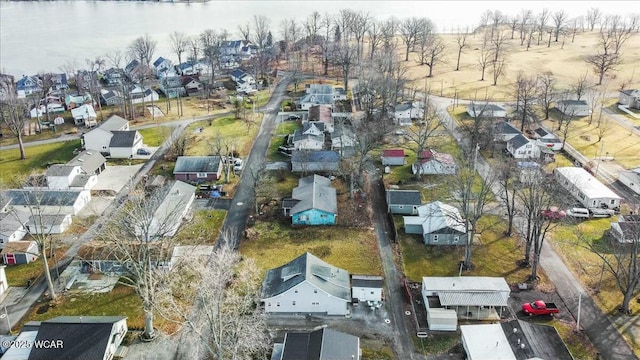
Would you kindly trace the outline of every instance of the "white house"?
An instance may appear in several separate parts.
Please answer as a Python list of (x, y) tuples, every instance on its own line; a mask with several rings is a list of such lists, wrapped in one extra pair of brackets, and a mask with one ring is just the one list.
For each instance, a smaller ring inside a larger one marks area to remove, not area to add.
[(506, 109), (498, 105), (485, 103), (481, 104), (473, 102), (467, 106), (467, 114), (474, 118), (506, 118)]
[(522, 133), (511, 124), (505, 121), (503, 121), (496, 124), (494, 132), (494, 141), (506, 142), (518, 135), (522, 135)]
[(30, 212), (41, 214), (68, 214), (75, 215), (86, 206), (91, 199), (91, 195), (89, 190), (52, 190), (45, 189), (36, 191), (26, 190), (6, 190), (3, 194), (10, 202), (10, 207), (19, 211)]
[(344, 316), (349, 314), (349, 304), (352, 300), (349, 272), (331, 265), (307, 252), (297, 258), (277, 268), (268, 270), (262, 285), (261, 301), (266, 313), (300, 313), (304, 314), (315, 313)]
[(53, 190), (65, 190), (69, 189), (82, 190), (89, 190), (93, 188), (97, 182), (97, 176), (94, 174), (86, 174), (80, 165), (74, 165), (54, 164), (49, 167), (46, 172), (47, 188)]
[(188, 212), (195, 198), (196, 187), (181, 181), (175, 181), (162, 201), (157, 207), (150, 225), (148, 228), (136, 228), (136, 234), (144, 237), (148, 237), (147, 241), (160, 237), (170, 237), (174, 235), (182, 223), (182, 221)]
[(412, 124), (412, 120), (417, 119), (421, 119), (424, 115), (424, 111), (420, 103), (416, 103), (408, 102), (409, 103), (398, 104), (394, 107), (393, 118), (397, 125), (404, 126), (408, 126)]
[(156, 77), (160, 79), (165, 77), (171, 74), (171, 73), (175, 73), (172, 62), (168, 59), (162, 57), (158, 57), (152, 64)]
[(618, 180), (637, 194), (640, 194), (640, 167), (639, 167), (629, 170), (622, 171), (619, 173)]
[(595, 178), (584, 169), (580, 167), (557, 167), (554, 172), (557, 182), (566, 190), (570, 192), (581, 204), (588, 208), (596, 208), (605, 206), (611, 209), (619, 208), (622, 199), (610, 189)]
[(631, 108), (640, 109), (640, 89), (629, 89), (620, 91), (619, 97), (618, 104)]
[(544, 176), (543, 172), (539, 163), (535, 162), (517, 162), (518, 174), (518, 178), (521, 183), (526, 184), (536, 183), (538, 181)]
[(418, 161), (412, 165), (412, 174), (431, 175), (451, 175), (456, 173), (457, 167), (453, 156), (449, 154), (436, 152), (436, 151), (432, 149), (430, 150), (423, 150), (418, 157)]
[(403, 219), (405, 232), (409, 234), (418, 234), (422, 236), (425, 245), (464, 245), (466, 242), (466, 234), (464, 220), (456, 207), (437, 201), (422, 205), (417, 208), (417, 216), (404, 216)]
[(405, 164), (405, 154), (403, 149), (384, 149), (381, 158), (382, 165), (401, 166)]
[(353, 301), (366, 302), (369, 306), (378, 307), (381, 305), (383, 298), (383, 279), (381, 276), (363, 275), (351, 275), (351, 288)]
[(38, 107), (34, 107), (34, 108), (30, 110), (30, 114), (31, 118), (41, 118), (46, 117), (47, 111), (49, 114), (58, 113), (62, 113), (66, 110), (62, 104), (54, 102), (49, 102), (46, 106), (42, 105)]
[(26, 224), (27, 231), (31, 234), (58, 234), (62, 233), (68, 229), (72, 222), (72, 218), (71, 214), (53, 214), (51, 215), (35, 214), (30, 216)]
[(529, 139), (524, 136), (520, 134), (507, 141), (506, 150), (516, 159), (535, 159), (540, 157), (540, 150), (535, 140)]
[(24, 225), (28, 219), (29, 215), (29, 211), (11, 211), (9, 212), (0, 212), (0, 248), (4, 246), (6, 243), (23, 239), (27, 232)]
[(129, 131), (129, 124), (127, 120), (117, 115), (113, 115), (108, 119), (100, 123), (98, 127), (82, 135), (82, 144), (86, 150), (94, 150), (100, 152), (109, 152), (109, 144), (113, 135), (112, 131)]
[(81, 125), (83, 124), (88, 127), (94, 126), (98, 123), (96, 122), (97, 116), (95, 110), (91, 104), (85, 104), (75, 108), (70, 111), (74, 120), (75, 125)]
[(308, 122), (304, 124), (302, 129), (296, 129), (293, 135), (292, 142), (296, 150), (319, 150), (323, 149), (325, 140), (325, 136), (323, 131), (318, 127), (323, 124), (319, 124), (311, 122)]
[(143, 146), (143, 136), (137, 131), (132, 130), (128, 131), (112, 131), (112, 136), (109, 143), (109, 152), (111, 158), (130, 158), (137, 154), (137, 150)]
[(561, 140), (554, 134), (541, 127), (534, 130), (536, 141), (537, 146), (544, 146), (552, 150), (557, 151), (562, 150), (563, 144), (562, 140)]
[(591, 110), (587, 101), (583, 100), (561, 100), (556, 103), (556, 108), (562, 113), (569, 116), (576, 117), (582, 117), (591, 115)]
[(132, 104), (149, 103), (154, 102), (159, 100), (159, 96), (157, 92), (150, 88), (143, 88), (136, 85), (130, 92), (130, 100)]

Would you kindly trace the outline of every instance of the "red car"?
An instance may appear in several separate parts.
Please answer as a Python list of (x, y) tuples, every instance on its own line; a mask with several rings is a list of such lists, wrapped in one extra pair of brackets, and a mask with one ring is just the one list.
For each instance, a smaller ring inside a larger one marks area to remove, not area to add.
[(564, 219), (567, 215), (565, 211), (563, 210), (559, 210), (559, 208), (554, 206), (552, 206), (545, 210), (542, 210), (541, 213), (542, 217), (543, 217), (550, 220), (559, 220)]
[(552, 315), (559, 312), (559, 310), (555, 304), (556, 303), (547, 303), (541, 300), (537, 300), (530, 303), (526, 303), (522, 305), (522, 309), (524, 313), (530, 316), (535, 315)]

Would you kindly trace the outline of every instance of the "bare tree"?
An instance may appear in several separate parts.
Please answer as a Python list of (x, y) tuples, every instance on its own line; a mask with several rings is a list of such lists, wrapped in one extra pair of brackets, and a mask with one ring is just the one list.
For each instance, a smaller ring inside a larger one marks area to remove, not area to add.
[(372, 19), (368, 12), (360, 12), (354, 12), (352, 15), (351, 21), (349, 25), (350, 33), (352, 33), (356, 41), (356, 58), (359, 63), (362, 58), (364, 39), (366, 33)]
[(537, 78), (527, 77), (522, 71), (518, 73), (515, 86), (516, 94), (516, 112), (521, 114), (521, 126), (520, 131), (524, 131), (525, 125), (528, 124), (528, 120), (533, 113), (533, 105), (537, 98)]
[(506, 236), (511, 236), (513, 231), (514, 219), (517, 211), (516, 202), (518, 187), (518, 170), (514, 161), (510, 159), (505, 159), (505, 161), (498, 165), (496, 177), (496, 182), (500, 188), (500, 197), (504, 203), (506, 210), (508, 223), (507, 226)]
[(23, 134), (25, 130), (25, 126), (30, 123), (27, 114), (27, 106), (25, 101), (17, 98), (13, 84), (7, 84), (8, 88), (6, 92), (6, 96), (0, 102), (0, 122), (4, 127), (8, 128), (11, 133), (17, 140), (20, 153), (20, 159), (22, 160), (26, 159), (26, 156), (23, 139)]
[(267, 41), (270, 30), (270, 20), (266, 16), (260, 15), (254, 15), (253, 20), (253, 32), (252, 41), (257, 47), (257, 56), (256, 56), (258, 75), (264, 76), (267, 70), (270, 53), (267, 48)]
[(602, 14), (599, 8), (592, 8), (588, 10), (586, 17), (587, 22), (589, 26), (590, 31), (594, 31), (596, 24), (598, 24), (602, 18)]
[(369, 42), (369, 59), (372, 60), (377, 49), (379, 48), (383, 41), (383, 36), (382, 32), (385, 24), (377, 20), (373, 19), (370, 23), (367, 29), (367, 33)]
[[(129, 200), (119, 214), (110, 219), (109, 223), (103, 227), (101, 239), (112, 251), (113, 256), (126, 267), (127, 271), (120, 280), (122, 284), (133, 288), (140, 299), (145, 316), (145, 326), (143, 337), (147, 339), (152, 339), (156, 336), (153, 324), (154, 314), (157, 310), (160, 299), (160, 291), (172, 277), (171, 271), (162, 265), (167, 263), (171, 256), (174, 243), (174, 236), (181, 220), (181, 212), (187, 204), (188, 199), (180, 197), (180, 193), (169, 193), (169, 187), (155, 191), (147, 196), (141, 191), (135, 191), (129, 195)], [(160, 206), (166, 196), (176, 197), (175, 205), (169, 208)]]
[(234, 162), (230, 160), (234, 158), (235, 144), (232, 138), (228, 137), (216, 132), (211, 139), (209, 144), (210, 148), (210, 154), (216, 156), (220, 156), (223, 161), (223, 168), (222, 173), (225, 183), (230, 183), (230, 174), (232, 173), (233, 163)]
[[(430, 103), (428, 93), (425, 89), (423, 93), (424, 98), (421, 102), (422, 113), (417, 125), (407, 129), (405, 136), (409, 139), (411, 144), (415, 146), (414, 151), (420, 157), (424, 150), (429, 149), (429, 142), (442, 126), (442, 123), (438, 115), (438, 109), (434, 108)], [(417, 170), (415, 174), (416, 179), (420, 178), (421, 172)]]
[(482, 43), (480, 47), (480, 51), (477, 56), (476, 60), (477, 60), (478, 67), (481, 71), (481, 81), (484, 81), (485, 73), (487, 68), (491, 62), (492, 52), (488, 42), (488, 37), (485, 35)]
[(188, 137), (186, 133), (182, 132), (181, 133), (173, 132), (170, 136), (168, 140), (168, 148), (167, 155), (173, 159), (177, 158), (179, 156), (185, 156), (186, 150), (188, 143)]
[(220, 51), (222, 44), (226, 39), (227, 34), (224, 32), (219, 33), (212, 29), (208, 29), (201, 32), (199, 36), (200, 46), (202, 49), (204, 55), (207, 59), (209, 63), (211, 76), (211, 83), (213, 84), (215, 81), (215, 69), (219, 66), (219, 62), (221, 54)]
[(106, 54), (105, 53), (105, 58), (109, 61), (111, 66), (115, 68), (120, 69), (121, 65), (121, 63), (124, 57), (123, 53), (119, 50), (115, 50)]
[(351, 74), (352, 67), (356, 65), (357, 59), (357, 52), (354, 45), (347, 42), (342, 44), (335, 47), (332, 56), (334, 65), (339, 66), (342, 71), (343, 83), (345, 89), (348, 89), (349, 78)]
[(620, 58), (617, 54), (613, 53), (607, 53), (599, 51), (596, 55), (588, 56), (585, 61), (588, 64), (593, 66), (594, 70), (598, 76), (598, 81), (597, 85), (601, 85), (603, 81), (606, 74), (616, 69), (621, 62)]
[(543, 8), (537, 17), (537, 28), (538, 36), (537, 45), (540, 45), (543, 33), (544, 33), (547, 25), (547, 23), (551, 14), (548, 8)]
[(409, 54), (410, 50), (414, 47), (417, 40), (420, 32), (423, 28), (424, 18), (411, 17), (407, 18), (400, 24), (399, 29), (401, 37), (406, 49), (405, 56), (405, 61), (408, 61)]
[[(587, 72), (583, 72), (578, 78), (575, 83), (571, 84), (571, 88), (575, 95), (577, 100), (581, 100), (583, 96), (592, 86)], [(568, 98), (568, 95), (564, 96)]]
[(506, 57), (503, 55), (502, 57), (496, 60), (492, 61), (492, 68), (491, 70), (493, 78), (493, 85), (496, 86), (497, 84), (498, 79), (503, 75), (506, 69), (507, 62), (506, 61)]
[(545, 116), (545, 120), (549, 119), (549, 113), (553, 103), (555, 102), (556, 98), (555, 79), (552, 74), (546, 74), (538, 77), (538, 81), (537, 82), (538, 86), (537, 90), (539, 102), (543, 109)]
[(568, 16), (566, 12), (563, 10), (559, 10), (552, 15), (552, 18), (554, 22), (554, 32), (555, 42), (558, 42), (558, 39), (561, 32), (562, 32), (566, 22), (568, 20)]
[(468, 28), (465, 28), (464, 32), (460, 31), (459, 27), (458, 30), (456, 34), (456, 39), (458, 50), (457, 54), (456, 71), (459, 71), (460, 65), (461, 54), (463, 53), (464, 49), (468, 47), (468, 45), (466, 41), (467, 40), (468, 32), (469, 34)]
[(153, 55), (156, 49), (157, 42), (151, 38), (148, 34), (146, 34), (137, 38), (130, 44), (128, 49), (131, 57), (138, 60), (141, 64), (148, 67), (151, 63)]
[(625, 314), (631, 314), (630, 303), (633, 297), (637, 295), (640, 289), (640, 223), (636, 222), (620, 222), (613, 224), (608, 234), (596, 241), (590, 239), (582, 233), (578, 232), (578, 242), (580, 246), (591, 251), (603, 261), (603, 268), (613, 275), (617, 287), (623, 298), (620, 309)]
[(240, 35), (244, 41), (249, 41), (249, 40), (251, 36), (251, 27), (249, 23), (245, 23), (245, 24), (238, 25), (238, 30)]
[(519, 27), (520, 41), (520, 45), (523, 45), (527, 37), (530, 28), (532, 24), (531, 23), (533, 16), (532, 10), (528, 9), (522, 9), (520, 13), (519, 21), (520, 21)]
[[(223, 234), (223, 243), (214, 252), (207, 264), (196, 263), (187, 267), (187, 272), (196, 281), (184, 281), (164, 296), (167, 308), (176, 309), (185, 326), (185, 332), (179, 350), (180, 359), (198, 359), (209, 358), (218, 360), (267, 358), (270, 344), (263, 308), (259, 306), (261, 279), (262, 275), (252, 259), (242, 257), (234, 249), (229, 236)], [(192, 309), (184, 311), (181, 302), (175, 299), (185, 299), (194, 304)]]
[(178, 64), (182, 64), (182, 54), (186, 51), (189, 44), (189, 36), (181, 32), (176, 31), (171, 33), (169, 37), (172, 50), (177, 56), (178, 60)]

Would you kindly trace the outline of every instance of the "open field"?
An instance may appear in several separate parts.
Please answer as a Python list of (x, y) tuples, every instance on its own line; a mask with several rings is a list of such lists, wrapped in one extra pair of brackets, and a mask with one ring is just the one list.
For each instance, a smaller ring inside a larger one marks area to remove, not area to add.
[[(250, 151), (254, 140), (259, 130), (262, 119), (261, 115), (257, 115), (250, 121), (245, 121), (241, 119), (236, 119), (232, 116), (227, 116), (213, 120), (211, 127), (207, 121), (195, 122), (185, 129), (185, 133), (188, 138), (188, 147), (185, 155), (207, 155), (211, 154), (211, 143), (214, 138), (219, 137), (231, 142), (235, 150), (242, 156), (246, 156)], [(194, 131), (199, 128), (203, 130), (200, 132)], [(247, 114), (251, 118), (254, 114)]]
[[(458, 47), (455, 34), (447, 34), (441, 35), (446, 46), (442, 63), (435, 65), (432, 78), (427, 79), (427, 85), (434, 94), (453, 98), (456, 92), (461, 99), (489, 98), (495, 101), (513, 100), (514, 93), (513, 88), (517, 74), (521, 71), (530, 76), (550, 74), (556, 78), (558, 89), (568, 89), (586, 72), (594, 85), (597, 80), (592, 68), (584, 60), (587, 56), (594, 55), (598, 49), (599, 31), (578, 33), (573, 44), (570, 37), (566, 39), (560, 38), (557, 43), (552, 40), (551, 46), (547, 47), (546, 35), (539, 46), (534, 42), (528, 52), (526, 46), (520, 46), (520, 41), (516, 33), (516, 39), (510, 40), (510, 30), (505, 30), (509, 36), (503, 53), (507, 55), (505, 75), (498, 80), (498, 84), (494, 87), (490, 68), (485, 72), (485, 81), (480, 81), (481, 77), (477, 59), (480, 52), (483, 36), (479, 34), (466, 36), (468, 46), (464, 49), (460, 61), (460, 71), (455, 71)], [(613, 93), (620, 89), (623, 83), (628, 90), (640, 87), (640, 77), (634, 75), (637, 65), (636, 59), (640, 58), (640, 33), (635, 32), (622, 48), (622, 64), (606, 78), (601, 88)], [(411, 79), (415, 79), (414, 85), (421, 90), (424, 86), (428, 69), (426, 65), (420, 66), (416, 53), (410, 53), (410, 59), (407, 63), (409, 69), (408, 74)], [(404, 49), (399, 49), (402, 59), (404, 59)]]
[[(73, 124), (73, 120), (70, 112), (67, 112), (59, 114), (52, 115), (52, 119), (58, 116), (61, 116), (66, 119), (65, 124), (55, 125), (56, 131), (54, 132), (50, 129), (43, 129), (42, 132), (30, 135), (22, 135), (23, 142), (29, 142), (49, 139), (56, 138), (64, 134), (73, 134), (77, 133), (77, 127)], [(4, 124), (0, 124), (0, 128), (2, 133), (2, 137), (0, 137), (0, 146), (12, 145), (18, 143), (17, 138), (8, 130), (4, 128)], [(36, 125), (35, 120), (30, 120)]]
[(258, 267), (264, 271), (280, 266), (292, 260), (305, 252), (310, 252), (325, 261), (335, 266), (346, 270), (353, 274), (362, 274), (379, 275), (383, 273), (376, 238), (373, 230), (355, 229), (335, 226), (313, 227), (295, 227), (278, 222), (264, 222), (258, 221), (253, 227), (248, 229), (248, 239), (241, 241), (240, 250), (243, 256), (255, 259)]
[(45, 170), (51, 164), (62, 163), (66, 163), (74, 157), (73, 150), (80, 147), (80, 140), (74, 140), (62, 142), (42, 145), (25, 148), (26, 160), (20, 160), (20, 154), (19, 149), (0, 150), (0, 167), (3, 171), (0, 171), (0, 184), (6, 185), (17, 177), (25, 176), (35, 171)]
[(148, 146), (155, 147), (162, 145), (166, 139), (171, 135), (172, 128), (165, 126), (159, 126), (155, 127), (138, 130), (142, 136), (144, 140), (144, 144)]

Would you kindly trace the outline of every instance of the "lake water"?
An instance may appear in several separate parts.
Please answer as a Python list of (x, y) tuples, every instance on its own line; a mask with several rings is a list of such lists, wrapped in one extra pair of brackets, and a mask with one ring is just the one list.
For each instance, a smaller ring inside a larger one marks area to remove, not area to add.
[(382, 19), (392, 16), (402, 19), (411, 16), (424, 16), (430, 18), (442, 33), (478, 24), (482, 11), (497, 9), (506, 14), (517, 15), (521, 9), (531, 9), (537, 12), (544, 7), (554, 11), (563, 9), (572, 16), (584, 15), (589, 8), (600, 7), (605, 13), (622, 14), (639, 9), (632, 1), (614, 1), (605, 3), (594, 1), (456, 1), (353, 1), (348, 2), (328, 1), (212, 1), (204, 3), (180, 3), (97, 1), (0, 2), (0, 71), (19, 77), (24, 74), (34, 74), (41, 71), (57, 72), (68, 62), (76, 62), (80, 68), (85, 66), (85, 59), (104, 55), (117, 49), (124, 51), (133, 39), (146, 33), (159, 43), (154, 56), (164, 56), (175, 60), (169, 45), (169, 34), (175, 31), (196, 35), (206, 29), (225, 29), (237, 39), (238, 25), (250, 22), (254, 14), (268, 16), (271, 20), (271, 29), (276, 40), (280, 35), (280, 24), (285, 19), (302, 20), (313, 11), (335, 14), (342, 8), (369, 12), (372, 16)]

